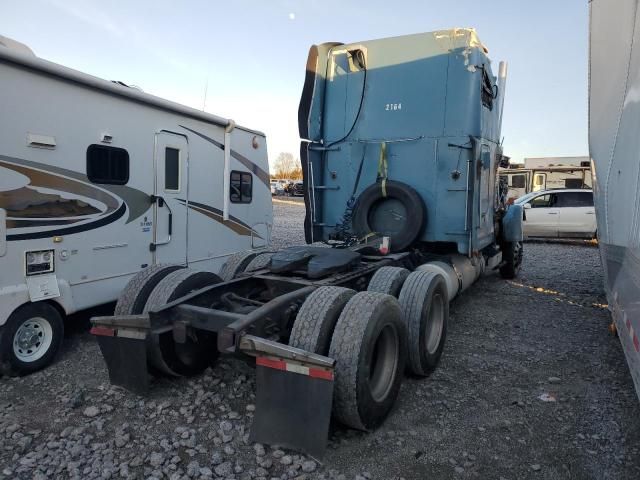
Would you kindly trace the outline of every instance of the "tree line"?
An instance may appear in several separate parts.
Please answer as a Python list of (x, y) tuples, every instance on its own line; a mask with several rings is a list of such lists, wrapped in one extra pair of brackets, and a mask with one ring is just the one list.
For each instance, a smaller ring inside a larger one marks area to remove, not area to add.
[(293, 154), (286, 152), (282, 152), (277, 157), (273, 166), (273, 171), (272, 178), (281, 179), (299, 180), (302, 179), (302, 169), (300, 159), (296, 158)]

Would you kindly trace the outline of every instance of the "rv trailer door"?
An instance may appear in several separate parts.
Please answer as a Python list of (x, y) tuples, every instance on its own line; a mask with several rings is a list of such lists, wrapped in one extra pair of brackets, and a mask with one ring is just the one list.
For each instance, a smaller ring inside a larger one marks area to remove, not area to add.
[(187, 222), (188, 150), (188, 143), (185, 136), (166, 132), (156, 133), (155, 161), (155, 192), (154, 215), (154, 242), (151, 247), (154, 252), (154, 263), (173, 263), (186, 264), (187, 258), (186, 252), (187, 238)]

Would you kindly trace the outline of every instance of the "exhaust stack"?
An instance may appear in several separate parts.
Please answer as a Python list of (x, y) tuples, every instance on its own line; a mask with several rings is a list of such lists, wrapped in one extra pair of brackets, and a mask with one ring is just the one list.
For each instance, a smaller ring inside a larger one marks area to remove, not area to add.
[(499, 65), (499, 70), (497, 83), (498, 87), (498, 115), (499, 119), (498, 121), (499, 131), (501, 135), (502, 122), (503, 108), (505, 95), (505, 91), (507, 78), (508, 65), (506, 61), (501, 61)]

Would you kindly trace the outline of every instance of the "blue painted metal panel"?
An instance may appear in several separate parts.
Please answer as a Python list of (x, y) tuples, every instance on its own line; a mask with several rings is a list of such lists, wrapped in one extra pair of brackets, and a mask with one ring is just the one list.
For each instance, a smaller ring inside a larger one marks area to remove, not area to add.
[[(326, 69), (315, 73), (324, 83), (324, 101), (322, 111), (318, 107), (309, 115), (317, 115), (311, 122), (322, 124), (322, 137), (310, 147), (317, 152), (310, 156), (312, 176), (304, 176), (310, 191), (311, 210), (315, 213), (314, 240), (326, 240), (340, 232), (340, 225), (348, 223), (350, 206), (362, 191), (377, 182), (381, 144), (386, 143), (388, 179), (403, 182), (414, 188), (423, 199), (427, 213), (426, 225), (420, 237), (422, 242), (447, 242), (455, 245), (459, 253), (470, 254), (494, 242), (494, 212), (500, 124), (497, 102), (483, 94), (483, 83), (490, 96), (496, 93), (496, 83), (486, 51), (475, 36), (464, 37), (465, 31), (458, 30), (415, 35), (336, 46), (328, 50)], [(358, 63), (357, 51), (364, 56), (366, 68)]]

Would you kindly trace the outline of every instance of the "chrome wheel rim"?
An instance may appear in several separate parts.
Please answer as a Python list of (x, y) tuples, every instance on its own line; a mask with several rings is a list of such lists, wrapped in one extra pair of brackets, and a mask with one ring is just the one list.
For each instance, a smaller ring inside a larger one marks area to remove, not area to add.
[(369, 384), (371, 395), (376, 402), (381, 402), (387, 397), (394, 383), (397, 373), (399, 342), (398, 331), (391, 325), (386, 325), (379, 334), (376, 340), (370, 364), (369, 375)]
[(427, 351), (430, 354), (435, 354), (439, 346), (442, 335), (444, 324), (444, 299), (442, 295), (436, 292), (433, 297), (427, 321), (425, 342)]
[(53, 330), (49, 321), (41, 317), (34, 317), (24, 321), (17, 330), (14, 336), (13, 343), (13, 350), (14, 354), (18, 360), (29, 363), (36, 361), (43, 357), (49, 349), (52, 343), (53, 337)]

